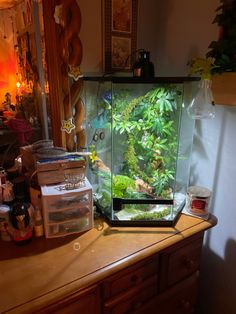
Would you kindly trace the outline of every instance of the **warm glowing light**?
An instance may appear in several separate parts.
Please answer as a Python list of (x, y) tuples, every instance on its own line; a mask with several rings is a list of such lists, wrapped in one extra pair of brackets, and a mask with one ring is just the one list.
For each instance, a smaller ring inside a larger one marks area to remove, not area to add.
[(4, 40), (1, 36), (0, 39), (0, 91), (0, 109), (2, 106), (2, 104), (5, 100), (5, 95), (8, 91), (11, 95), (11, 98), (14, 103), (16, 91), (16, 76), (17, 62), (15, 54), (14, 56), (14, 51), (12, 51), (12, 44), (10, 40), (10, 37)]
[(21, 85), (22, 84), (18, 81), (17, 80), (16, 85), (17, 89), (20, 89)]
[(46, 81), (45, 86), (45, 93), (47, 93), (48, 95), (49, 91), (49, 85), (48, 81)]

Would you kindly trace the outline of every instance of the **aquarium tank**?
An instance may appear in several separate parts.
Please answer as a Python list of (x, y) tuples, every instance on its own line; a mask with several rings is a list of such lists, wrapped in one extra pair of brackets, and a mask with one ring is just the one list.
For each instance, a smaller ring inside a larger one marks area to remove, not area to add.
[(191, 148), (193, 139), (194, 120), (188, 116), (186, 109), (192, 99), (196, 84), (195, 79), (187, 77), (142, 79), (129, 77), (88, 77), (84, 77), (84, 100), (86, 108), (86, 132), (87, 141), (86, 146), (90, 153), (87, 170), (87, 176), (93, 187), (93, 196), (97, 211), (105, 217), (110, 225), (125, 226), (174, 226), (185, 204), (186, 193), (189, 177)]

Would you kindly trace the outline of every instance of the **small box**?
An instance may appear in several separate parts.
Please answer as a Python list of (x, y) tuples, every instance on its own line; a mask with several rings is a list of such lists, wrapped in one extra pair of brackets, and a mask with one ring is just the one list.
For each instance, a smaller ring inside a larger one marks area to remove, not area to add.
[(41, 186), (42, 201), (45, 236), (47, 238), (51, 238), (63, 236), (70, 234), (83, 232), (93, 228), (93, 210), (92, 191), (92, 187), (86, 177), (81, 187), (70, 190), (66, 190), (66, 184), (62, 184), (46, 186)]
[(81, 178), (85, 176), (85, 172), (86, 162), (84, 157), (77, 156), (73, 157), (72, 155), (67, 157), (58, 158), (52, 159), (44, 159), (36, 161), (36, 166), (38, 181), (38, 185), (43, 185), (58, 184), (64, 182), (67, 176), (72, 176)]
[(20, 156), (22, 156), (22, 166), (27, 172), (31, 172), (35, 171), (35, 159), (32, 148), (32, 145), (27, 145), (29, 146), (24, 146), (20, 147)]

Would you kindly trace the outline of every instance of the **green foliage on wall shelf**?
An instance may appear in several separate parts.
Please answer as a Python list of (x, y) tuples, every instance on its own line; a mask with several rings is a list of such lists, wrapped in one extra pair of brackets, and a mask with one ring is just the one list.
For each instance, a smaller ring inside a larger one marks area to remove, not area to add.
[(207, 58), (213, 58), (215, 67), (212, 71), (212, 73), (235, 72), (236, 70), (236, 0), (221, 0), (222, 3), (216, 10), (217, 13), (212, 23), (216, 23), (220, 28), (220, 32), (219, 37), (217, 41), (212, 41), (209, 46), (209, 50), (206, 55)]

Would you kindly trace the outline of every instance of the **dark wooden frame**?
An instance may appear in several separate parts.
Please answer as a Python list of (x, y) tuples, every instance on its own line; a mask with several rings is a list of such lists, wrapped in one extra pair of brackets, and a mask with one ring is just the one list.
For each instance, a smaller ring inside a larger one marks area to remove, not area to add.
[(43, 11), (44, 25), (45, 43), (46, 49), (48, 70), (49, 92), (49, 98), (51, 115), (52, 133), (53, 141), (55, 146), (64, 146), (65, 140), (61, 131), (61, 121), (64, 117), (63, 104), (63, 98), (61, 77), (60, 64), (60, 58), (58, 52), (60, 50), (59, 43), (59, 37), (60, 33), (59, 26), (55, 23), (54, 14), (55, 10), (55, 6), (58, 4), (58, 0), (43, 0)]
[[(105, 72), (130, 71), (132, 68), (134, 54), (133, 54), (136, 49), (137, 39), (137, 20), (138, 0), (126, 0), (125, 2), (126, 8), (124, 8), (124, 12), (118, 12), (117, 7), (117, 3), (121, 2), (122, 4), (123, 0), (104, 0), (104, 68)], [(115, 23), (116, 20), (122, 23)]]

